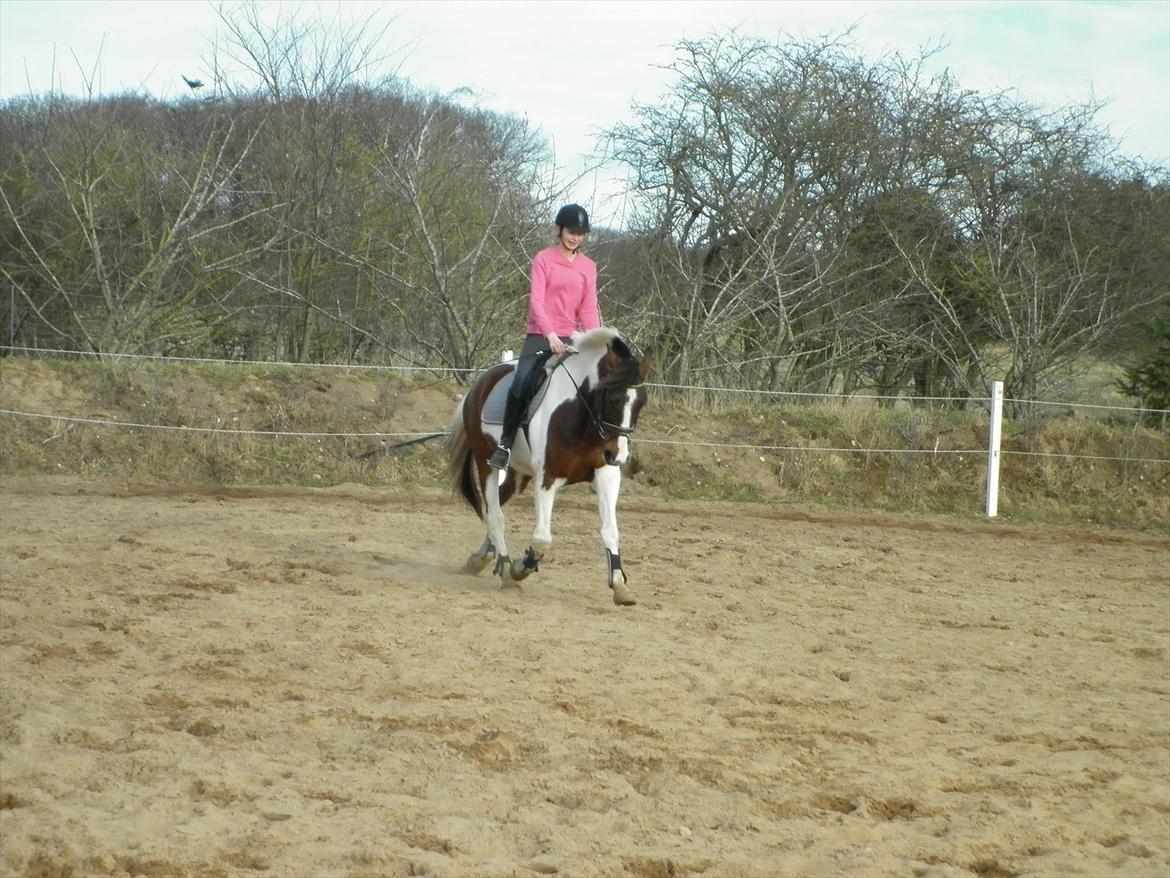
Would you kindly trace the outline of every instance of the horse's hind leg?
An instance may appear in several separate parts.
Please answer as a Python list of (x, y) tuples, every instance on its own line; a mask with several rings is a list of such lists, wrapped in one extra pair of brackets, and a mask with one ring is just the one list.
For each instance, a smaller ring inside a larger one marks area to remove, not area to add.
[(594, 476), (594, 487), (597, 493), (600, 522), (600, 534), (606, 553), (608, 582), (612, 592), (614, 604), (628, 606), (638, 603), (634, 592), (630, 587), (624, 570), (621, 564), (617, 515), (617, 501), (620, 490), (621, 470), (616, 466), (605, 466), (596, 470)]
[(552, 510), (558, 488), (563, 484), (563, 479), (557, 479), (551, 488), (545, 489), (538, 482), (534, 487), (535, 526), (530, 544), (523, 557), (512, 563), (511, 577), (518, 582), (538, 571), (540, 562), (551, 547), (552, 540), (551, 529)]
[(479, 550), (471, 554), (467, 560), (463, 571), (474, 576), (478, 574), (496, 557), (496, 550), (489, 534), (485, 539)]
[(496, 564), (493, 572), (500, 576), (502, 588), (519, 588), (519, 581), (512, 574), (513, 566), (507, 550), (505, 536), (505, 523), (501, 503), (499, 478), (496, 470), (489, 470), (483, 485), (483, 491), (485, 502), (485, 521), (487, 525), (487, 541), (494, 544), (496, 552)]

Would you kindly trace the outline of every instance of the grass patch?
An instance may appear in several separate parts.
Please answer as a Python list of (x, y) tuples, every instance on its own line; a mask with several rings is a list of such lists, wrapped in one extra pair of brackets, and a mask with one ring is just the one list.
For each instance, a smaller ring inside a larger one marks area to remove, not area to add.
[[(171, 430), (4, 416), (0, 422), (0, 474), (54, 474), (154, 484), (281, 485), (328, 486), (346, 483), (446, 488), (442, 438), (395, 448), (415, 435), (446, 431), (463, 387), (447, 382), (427, 382), (395, 372), (280, 366), (10, 359), (0, 360), (0, 402), (5, 409), (176, 428)], [(667, 498), (871, 508), (904, 513), (978, 516), (983, 509), (988, 418), (977, 402), (961, 408), (856, 400), (700, 405), (668, 391), (654, 392), (635, 436), (634, 457), (626, 472), (632, 488)], [(1005, 421), (1000, 504), (1003, 519), (1167, 530), (1170, 525), (1170, 466), (1096, 458), (1170, 458), (1170, 436), (1107, 411), (1096, 417), (1057, 408), (1044, 418)], [(331, 434), (326, 436), (257, 435), (255, 431)], [(197, 433), (196, 427), (243, 432)]]

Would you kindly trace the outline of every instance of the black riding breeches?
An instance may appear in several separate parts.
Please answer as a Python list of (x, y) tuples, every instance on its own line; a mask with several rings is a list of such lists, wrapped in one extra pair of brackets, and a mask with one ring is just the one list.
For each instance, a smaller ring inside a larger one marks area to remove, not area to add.
[[(528, 334), (522, 347), (512, 383), (509, 389), (509, 394), (519, 402), (527, 403), (529, 397), (529, 393), (533, 370), (543, 359), (537, 355), (544, 351), (548, 350), (549, 345), (546, 337), (538, 334)], [(567, 344), (569, 339), (563, 336), (561, 340)]]
[[(510, 445), (528, 404), (537, 376), (533, 374), (538, 364), (543, 363), (545, 358), (538, 355), (548, 350), (547, 337), (537, 334), (528, 334), (521, 350), (512, 382), (509, 391), (504, 420), (502, 441), (506, 445)], [(562, 336), (562, 341), (568, 343), (569, 339)]]

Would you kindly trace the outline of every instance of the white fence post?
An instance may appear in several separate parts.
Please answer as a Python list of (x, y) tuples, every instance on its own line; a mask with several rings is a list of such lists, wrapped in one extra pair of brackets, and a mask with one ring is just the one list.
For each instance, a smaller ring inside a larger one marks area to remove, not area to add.
[(986, 516), (990, 518), (997, 516), (998, 504), (1003, 403), (1003, 390), (1004, 386), (1002, 381), (994, 381), (990, 383), (992, 389), (988, 451), (986, 500)]

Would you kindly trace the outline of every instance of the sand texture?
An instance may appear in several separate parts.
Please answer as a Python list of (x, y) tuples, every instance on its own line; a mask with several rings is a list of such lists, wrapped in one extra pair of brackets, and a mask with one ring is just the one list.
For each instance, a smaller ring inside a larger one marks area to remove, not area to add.
[[(641, 603), (616, 608), (606, 588), (593, 499), (587, 487), (567, 490), (556, 507), (553, 550), (522, 592), (498, 590), (488, 572), (473, 578), (458, 571), (484, 534), (474, 515), (445, 493), (388, 489), (159, 489), (36, 478), (0, 482), (0, 874), (40, 876), (635, 876), (1159, 876), (1170, 875), (1170, 540), (1134, 532), (720, 504), (681, 504), (629, 493), (621, 502), (622, 556)], [(509, 516), (513, 557), (527, 545), (528, 497)]]

